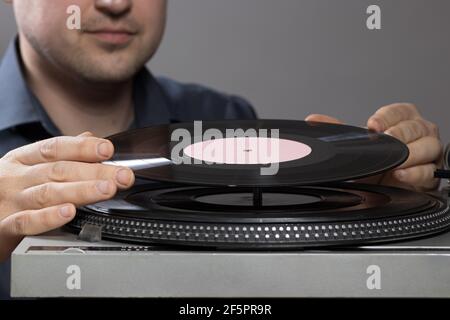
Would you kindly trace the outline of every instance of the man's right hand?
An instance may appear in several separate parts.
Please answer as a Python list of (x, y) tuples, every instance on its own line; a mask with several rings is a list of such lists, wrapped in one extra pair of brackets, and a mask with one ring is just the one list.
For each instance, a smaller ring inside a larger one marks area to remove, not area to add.
[(99, 163), (111, 158), (114, 152), (114, 147), (110, 141), (92, 136), (89, 132), (76, 137), (57, 137), (30, 144), (11, 151), (0, 159), (0, 261), (6, 260), (24, 236), (40, 234), (60, 227), (72, 220), (76, 212), (76, 207), (110, 199), (114, 196), (118, 189), (125, 189), (131, 187), (134, 183), (134, 174), (130, 169), (116, 166), (106, 165)]

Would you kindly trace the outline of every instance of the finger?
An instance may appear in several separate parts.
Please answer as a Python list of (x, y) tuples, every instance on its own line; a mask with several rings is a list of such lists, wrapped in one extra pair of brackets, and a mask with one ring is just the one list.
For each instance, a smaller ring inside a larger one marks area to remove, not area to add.
[(420, 117), (420, 115), (415, 105), (407, 103), (397, 103), (395, 104), (388, 105), (379, 109), (368, 119), (367, 126), (369, 129), (374, 130), (378, 132), (382, 132), (395, 125), (401, 121), (408, 120), (413, 120)]
[(59, 162), (43, 163), (32, 166), (26, 167), (24, 174), (28, 177), (26, 183), (28, 184), (24, 187), (29, 187), (50, 182), (70, 182), (96, 180), (108, 180), (113, 179), (119, 188), (126, 188), (131, 187), (134, 183), (135, 179), (133, 171), (129, 168), (110, 165), (106, 165), (98, 163), (88, 163), (69, 161), (57, 161)]
[(402, 121), (394, 126), (388, 129), (383, 133), (385, 133), (394, 137), (406, 144), (410, 143), (421, 138), (429, 135), (433, 135), (433, 133), (426, 122), (420, 119), (416, 120), (410, 120)]
[(397, 168), (406, 168), (429, 163), (434, 162), (439, 159), (439, 158), (442, 153), (442, 145), (438, 139), (434, 137), (427, 136), (408, 144), (409, 152), (409, 156), (407, 160), (401, 165)]
[(23, 208), (32, 209), (38, 209), (66, 203), (73, 203), (76, 207), (103, 201), (104, 201), (113, 197), (117, 191), (117, 187), (113, 180), (97, 180), (93, 181), (70, 182), (60, 183), (52, 182), (32, 187), (24, 190), (18, 195), (19, 203)]
[(68, 223), (75, 217), (76, 209), (73, 204), (64, 204), (62, 205), (54, 206), (36, 210), (27, 210), (9, 216), (2, 221), (2, 234), (14, 237), (21, 236), (27, 236), (40, 234), (60, 227)]
[(93, 137), (70, 137), (62, 136), (41, 141), (18, 148), (8, 153), (7, 156), (12, 158), (26, 165), (32, 165), (40, 163), (68, 160), (70, 161), (93, 162), (103, 161), (110, 158), (114, 152), (114, 147), (109, 140)]
[(305, 120), (306, 121), (322, 122), (336, 124), (342, 124), (342, 122), (336, 118), (330, 116), (319, 114), (311, 114), (306, 117)]
[(428, 190), (435, 189), (439, 183), (439, 179), (433, 177), (437, 167), (435, 163), (430, 163), (403, 169), (395, 170), (392, 176), (397, 180), (404, 184), (407, 184), (413, 186), (417, 189), (423, 189)]

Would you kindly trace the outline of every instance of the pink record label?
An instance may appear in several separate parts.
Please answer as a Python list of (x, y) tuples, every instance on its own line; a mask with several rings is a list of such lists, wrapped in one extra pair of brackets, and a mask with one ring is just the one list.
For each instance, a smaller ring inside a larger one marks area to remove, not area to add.
[(198, 142), (190, 145), (183, 149), (185, 155), (192, 158), (208, 163), (231, 164), (264, 164), (284, 162), (300, 159), (309, 155), (312, 151), (311, 147), (306, 144), (296, 141), (291, 140), (261, 137), (234, 137), (232, 138), (224, 138)]

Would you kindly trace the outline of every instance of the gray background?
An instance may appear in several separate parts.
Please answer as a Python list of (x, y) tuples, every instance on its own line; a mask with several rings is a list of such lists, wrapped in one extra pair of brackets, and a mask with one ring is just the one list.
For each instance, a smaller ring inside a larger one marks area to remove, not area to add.
[[(339, 117), (349, 123), (360, 125), (364, 124), (368, 116), (380, 106), (393, 102), (408, 101), (415, 103), (429, 119), (439, 124), (444, 141), (450, 140), (450, 113), (448, 104), (450, 100), (450, 0), (276, 0), (170, 0), (169, 5), (169, 18), (167, 32), (162, 47), (150, 64), (151, 69), (157, 74), (163, 74), (181, 81), (202, 83), (224, 91), (243, 95), (255, 105), (261, 117), (302, 119), (311, 112), (325, 113)], [(15, 29), (12, 11), (3, 2), (0, 6), (0, 53), (4, 50)], [(369, 31), (366, 27), (366, 7), (371, 4), (379, 4), (382, 10), (382, 31)]]

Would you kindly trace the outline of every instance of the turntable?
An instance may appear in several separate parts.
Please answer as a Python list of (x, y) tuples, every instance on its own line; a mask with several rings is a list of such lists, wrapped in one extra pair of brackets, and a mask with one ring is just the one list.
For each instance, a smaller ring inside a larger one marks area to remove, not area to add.
[(79, 208), (77, 216), (65, 229), (40, 236), (25, 238), (12, 255), (12, 296), (19, 297), (370, 297), (435, 297), (450, 296), (450, 232), (450, 218), (447, 190), (431, 194), (378, 185), (360, 183), (355, 180), (380, 174), (401, 164), (408, 156), (408, 148), (392, 137), (356, 127), (299, 121), (267, 120), (251, 120), (181, 123), (134, 130), (110, 137), (116, 148), (116, 154), (109, 164), (131, 166), (139, 180), (132, 189), (118, 194), (114, 199)]

